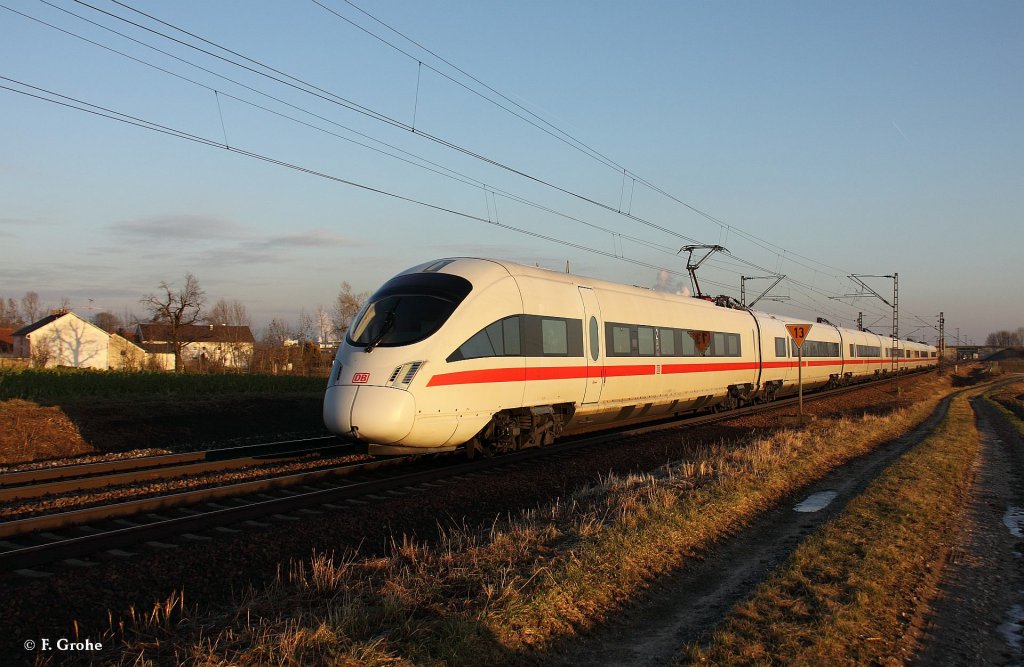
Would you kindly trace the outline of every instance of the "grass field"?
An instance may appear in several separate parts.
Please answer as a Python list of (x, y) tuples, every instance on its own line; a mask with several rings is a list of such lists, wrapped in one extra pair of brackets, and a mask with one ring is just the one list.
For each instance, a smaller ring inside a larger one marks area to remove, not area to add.
[(0, 400), (18, 399), (44, 402), (72, 400), (82, 398), (103, 398), (171, 395), (180, 396), (222, 395), (259, 393), (274, 394), (324, 391), (325, 379), (320, 377), (259, 375), (253, 374), (208, 374), (149, 372), (101, 371), (74, 369), (0, 369)]

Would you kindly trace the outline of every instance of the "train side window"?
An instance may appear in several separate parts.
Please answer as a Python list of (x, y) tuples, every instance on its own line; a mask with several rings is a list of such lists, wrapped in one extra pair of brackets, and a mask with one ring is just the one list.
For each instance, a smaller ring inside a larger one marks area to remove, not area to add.
[(681, 337), (681, 356), (692, 357), (700, 356), (696, 348), (695, 342), (692, 336), (687, 332), (684, 333), (686, 334)]
[(520, 356), (520, 318), (516, 315), (495, 322), (487, 326), (469, 339), (447, 358), (448, 362), (458, 361), (468, 359), (502, 356)]
[(597, 322), (596, 317), (592, 316), (589, 323), (589, 336), (591, 357), (593, 361), (597, 361), (599, 356), (599, 350), (600, 342), (598, 322)]
[(542, 350), (545, 355), (566, 355), (568, 351), (567, 344), (567, 331), (566, 324), (563, 320), (541, 319)]
[(666, 328), (658, 328), (659, 348), (660, 356), (675, 356), (676, 352), (675, 339), (675, 334), (674, 330)]
[(650, 327), (640, 326), (637, 329), (638, 351), (639, 356), (654, 356), (654, 329)]
[(503, 328), (502, 338), (504, 347), (504, 356), (521, 356), (521, 346), (520, 342), (521, 336), (521, 331), (520, 318), (516, 316), (506, 318), (501, 321)]
[(855, 345), (851, 343), (850, 345), (849, 343), (849, 351), (850, 349), (849, 355), (851, 358), (855, 356)]
[(608, 329), (610, 332), (610, 344), (606, 344), (606, 347), (613, 356), (630, 356), (630, 330), (628, 326), (620, 325), (609, 325)]
[(707, 353), (707, 356), (711, 356), (715, 357), (722, 356), (726, 356), (726, 344), (725, 340), (726, 334), (715, 331), (712, 335), (712, 340), (710, 348)]
[(583, 321), (579, 319), (526, 315), (523, 318), (521, 349), (522, 356), (531, 357), (557, 356), (564, 357), (584, 357), (584, 342)]
[(787, 339), (783, 337), (775, 337), (775, 356), (778, 358), (787, 358), (786, 341)]
[(459, 347), (456, 351), (449, 356), (448, 361), (455, 361), (467, 359), (490, 357), (497, 356), (487, 332), (486, 328), (473, 336)]
[(720, 356), (737, 357), (741, 356), (740, 347), (740, 335), (738, 334), (729, 333), (724, 334), (725, 342), (724, 353)]

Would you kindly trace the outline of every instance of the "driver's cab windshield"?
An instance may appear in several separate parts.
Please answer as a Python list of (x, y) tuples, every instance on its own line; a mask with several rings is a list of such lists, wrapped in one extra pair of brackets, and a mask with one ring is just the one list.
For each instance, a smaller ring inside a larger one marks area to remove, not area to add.
[(348, 342), (352, 345), (369, 348), (408, 345), (425, 339), (438, 330), (473, 287), (466, 279), (449, 274), (427, 273), (399, 275), (384, 285), (368, 300), (367, 304), (357, 316), (349, 330)]

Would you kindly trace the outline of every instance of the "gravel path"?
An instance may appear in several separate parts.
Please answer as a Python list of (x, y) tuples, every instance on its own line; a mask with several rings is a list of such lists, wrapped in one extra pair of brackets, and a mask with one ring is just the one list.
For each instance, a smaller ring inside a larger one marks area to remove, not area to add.
[(1024, 523), (1024, 442), (1004, 416), (984, 401), (975, 399), (972, 404), (976, 412), (981, 439), (981, 451), (975, 467), (976, 476), (970, 504), (966, 510), (964, 529), (949, 549), (946, 566), (937, 591), (932, 591), (934, 601), (920, 640), (926, 646), (916, 662), (927, 666), (1024, 664), (1024, 539), (1021, 534)]

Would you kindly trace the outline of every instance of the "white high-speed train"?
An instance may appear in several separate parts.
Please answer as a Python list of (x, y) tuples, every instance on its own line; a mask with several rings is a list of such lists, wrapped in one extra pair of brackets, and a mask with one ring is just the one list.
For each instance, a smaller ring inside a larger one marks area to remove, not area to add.
[[(421, 264), (393, 277), (372, 296), (355, 318), (333, 364), (324, 401), (324, 423), (333, 433), (367, 442), (371, 454), (446, 452), (464, 446), (470, 451), (507, 451), (550, 443), (561, 434), (669, 416), (706, 408), (724, 409), (797, 392), (797, 351), (785, 328), (786, 320), (771, 314), (717, 305), (707, 300), (623, 285), (491, 259), (451, 258)], [(803, 343), (803, 382), (806, 389), (937, 365), (936, 347), (818, 322)]]

